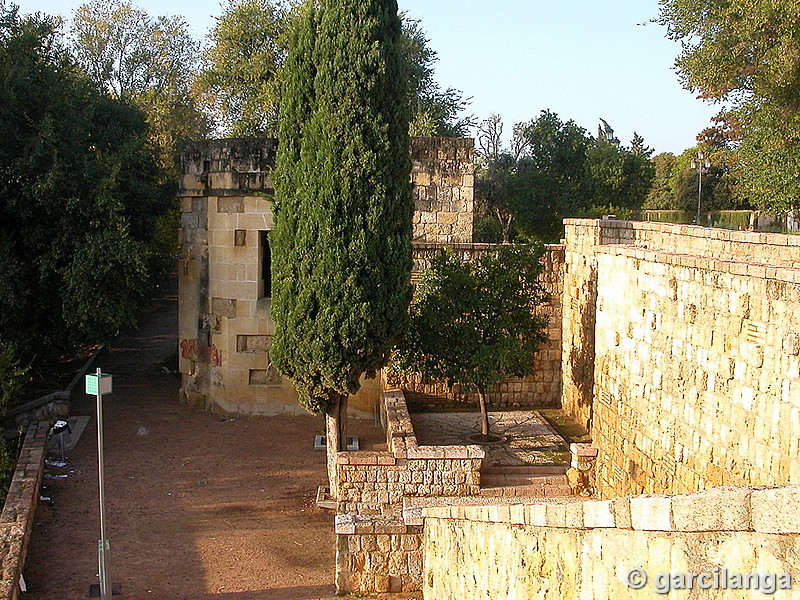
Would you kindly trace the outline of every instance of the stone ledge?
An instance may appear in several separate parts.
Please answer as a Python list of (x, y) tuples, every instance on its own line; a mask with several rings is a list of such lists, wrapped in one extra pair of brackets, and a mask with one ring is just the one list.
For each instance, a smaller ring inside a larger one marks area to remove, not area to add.
[[(652, 221), (634, 221), (568, 218), (563, 220), (565, 226), (596, 230), (599, 236), (601, 231), (609, 232), (612, 239), (618, 236), (610, 232), (623, 230), (649, 232), (715, 242), (730, 242), (736, 244), (774, 246), (776, 250), (789, 247), (800, 247), (800, 235), (746, 231), (736, 231), (693, 225), (665, 223)], [(606, 245), (616, 245), (613, 241)]]
[(491, 505), (472, 505), (445, 498), (439, 499), (437, 504), (422, 501), (410, 502), (404, 506), (404, 517), (407, 513), (416, 525), (427, 519), (452, 519), (546, 527), (577, 529), (612, 528), (667, 532), (751, 532), (777, 534), (800, 534), (800, 485), (773, 487), (722, 487), (685, 495), (644, 495), (604, 500), (583, 500), (579, 498), (558, 498), (538, 499), (532, 503), (495, 503)]
[(33, 518), (38, 501), (42, 475), (49, 422), (31, 423), (28, 428), (0, 518), (0, 561), (3, 567), (2, 579), (0, 579), (0, 600), (16, 600), (19, 594), (19, 579), (24, 567), (27, 549)]
[(782, 266), (771, 269), (764, 265), (756, 262), (714, 259), (710, 257), (672, 253), (664, 251), (649, 250), (641, 247), (628, 245), (601, 245), (600, 254), (611, 256), (621, 256), (646, 261), (682, 267), (695, 268), (763, 279), (771, 279), (796, 283), (800, 283), (800, 269), (786, 266)]

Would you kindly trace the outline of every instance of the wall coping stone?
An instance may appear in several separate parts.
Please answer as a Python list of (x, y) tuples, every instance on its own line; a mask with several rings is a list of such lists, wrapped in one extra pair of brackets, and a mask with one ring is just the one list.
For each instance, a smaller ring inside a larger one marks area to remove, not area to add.
[(47, 433), (51, 425), (47, 420), (29, 424), (0, 517), (0, 561), (3, 567), (0, 582), (0, 600), (17, 600), (19, 593), (19, 582), (24, 567), (29, 539), (38, 502), (47, 444)]
[(419, 446), (402, 389), (388, 389), (383, 393), (382, 414), (386, 429), (388, 451), (396, 458), (419, 459), (470, 459), (474, 458), (483, 459), (486, 452), (478, 445)]
[(415, 523), (423, 522), (427, 518), (514, 524), (538, 527), (550, 527), (576, 529), (616, 528), (643, 531), (680, 532), (752, 532), (778, 534), (800, 534), (800, 484), (773, 487), (751, 486), (714, 488), (693, 494), (677, 495), (643, 495), (604, 500), (585, 500), (575, 497), (538, 499), (531, 503), (480, 505), (454, 504), (445, 506), (437, 505), (424, 506), (424, 502), (408, 503), (409, 510), (415, 509), (422, 515)]
[(605, 229), (627, 229), (635, 231), (647, 231), (721, 241), (726, 241), (751, 244), (785, 246), (800, 246), (800, 235), (749, 231), (738, 231), (694, 225), (676, 224), (651, 221), (635, 221), (569, 218), (563, 220), (564, 226)]

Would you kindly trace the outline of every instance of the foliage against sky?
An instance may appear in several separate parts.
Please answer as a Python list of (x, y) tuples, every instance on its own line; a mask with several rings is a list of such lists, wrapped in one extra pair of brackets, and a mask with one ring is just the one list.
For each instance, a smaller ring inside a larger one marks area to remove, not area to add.
[(161, 177), (155, 154), (148, 141), (148, 130), (143, 113), (129, 102), (111, 97), (79, 70), (60, 41), (57, 23), (45, 16), (18, 17), (13, 10), (0, 9), (0, 97), (0, 127), (5, 134), (0, 138), (0, 340), (12, 342), (23, 356), (50, 356), (78, 345), (109, 340), (134, 317), (151, 290), (154, 256), (151, 245), (158, 219), (172, 203), (172, 194), (158, 183)]
[(739, 131), (737, 170), (741, 188), (753, 203), (765, 209), (779, 212), (800, 205), (800, 35), (800, 4), (792, 0), (732, 0), (724, 3), (699, 0), (660, 0), (661, 23), (667, 26), (668, 36), (682, 43), (683, 49), (676, 63), (685, 86), (711, 101), (728, 103), (731, 109), (727, 118), (737, 123)]

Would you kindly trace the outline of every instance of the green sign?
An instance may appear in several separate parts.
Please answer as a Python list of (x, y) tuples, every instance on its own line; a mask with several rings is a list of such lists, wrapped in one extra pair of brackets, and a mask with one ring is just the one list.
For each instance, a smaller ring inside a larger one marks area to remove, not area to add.
[(86, 375), (86, 394), (91, 395), (107, 394), (112, 392), (112, 375), (108, 374), (102, 374), (98, 377), (97, 375)]

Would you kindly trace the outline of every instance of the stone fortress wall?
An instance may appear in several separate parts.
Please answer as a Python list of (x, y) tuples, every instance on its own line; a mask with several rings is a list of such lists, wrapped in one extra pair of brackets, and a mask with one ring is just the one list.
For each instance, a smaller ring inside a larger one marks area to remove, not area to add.
[[(733, 231), (657, 223), (566, 219), (563, 289), (562, 406), (574, 419), (589, 427), (598, 453), (595, 477), (600, 499), (533, 499), (518, 505), (467, 506), (453, 501), (422, 509), (423, 551), (423, 591), (436, 599), (530, 597), (575, 600), (667, 595), (705, 598), (798, 597), (795, 589), (776, 589), (777, 577), (797, 588), (800, 575), (800, 471), (800, 236)], [(629, 587), (627, 576), (631, 569), (642, 569), (649, 579), (640, 592)]]
[[(270, 178), (277, 148), (277, 140), (245, 138), (196, 142), (186, 145), (181, 157), (182, 169), (179, 193), (181, 208), (179, 283), (179, 369), (182, 375), (181, 400), (202, 408), (230, 414), (270, 414), (303, 412), (290, 381), (283, 379), (270, 362), (269, 353), (274, 327), (270, 312), (269, 271), (273, 184)], [(431, 255), (447, 245), (468, 258), (491, 250), (492, 244), (472, 244), (474, 165), (473, 140), (457, 138), (413, 138), (411, 148), (415, 206), (413, 218), (414, 270), (411, 278), (417, 282)], [(550, 339), (536, 357), (536, 374), (528, 378), (503, 381), (488, 397), (494, 407), (558, 406), (561, 385), (561, 283), (563, 248), (553, 244), (544, 258), (544, 280), (552, 301), (541, 310), (550, 317)], [(364, 380), (361, 391), (350, 400), (350, 407), (365, 414), (377, 413), (382, 384), (378, 379)], [(446, 385), (419, 388), (424, 393), (447, 395)]]
[[(192, 142), (182, 152), (180, 190), (181, 213), (179, 281), (179, 369), (182, 375), (181, 400), (205, 409), (234, 414), (302, 413), (290, 381), (283, 379), (269, 361), (269, 349), (275, 328), (270, 313), (269, 268), (269, 232), (273, 226), (272, 205), (273, 186), (271, 178), (278, 141), (254, 138)], [(472, 139), (416, 138), (412, 140), (413, 173), (416, 208), (414, 216), (413, 238), (430, 243), (470, 243), (472, 239), (474, 156)], [(379, 404), (380, 382), (375, 379), (362, 381), (362, 390), (349, 402), (353, 408), (371, 414)]]
[[(478, 449), (417, 447), (401, 401), (388, 396), (384, 405), (388, 452), (349, 452), (339, 456), (337, 583), (341, 591), (409, 590), (422, 585), (438, 599), (466, 597), (463, 577), (485, 582), (486, 590), (501, 590), (532, 564), (561, 575), (550, 589), (573, 591), (552, 598), (618, 597), (619, 570), (628, 564), (608, 562), (618, 549), (634, 548), (650, 570), (694, 570), (695, 562), (776, 573), (798, 564), (798, 486), (754, 490), (753, 486), (800, 484), (800, 236), (731, 231), (660, 223), (567, 219), (564, 245), (549, 248), (545, 275), (551, 290), (551, 343), (540, 356), (538, 384), (520, 405), (557, 397), (568, 414), (589, 429), (598, 452), (595, 480), (600, 501), (560, 503), (531, 502), (527, 507), (453, 507), (408, 511), (404, 522), (398, 508), (414, 497), (476, 496), (480, 482)], [(183, 399), (210, 409), (247, 414), (300, 411), (292, 387), (269, 366), (269, 346), (273, 329), (263, 280), (271, 219), (269, 175), (276, 145), (248, 139), (203, 142), (187, 148), (183, 165), (179, 327)], [(472, 209), (472, 154), (463, 141), (425, 140), (414, 161), (416, 261), (419, 265), (445, 240), (466, 254), (481, 252), (460, 213)], [(352, 404), (369, 412), (379, 404), (380, 382), (370, 382)], [(739, 512), (740, 521), (719, 523), (722, 498)], [(627, 498), (638, 493), (697, 494), (705, 495)], [(537, 595), (541, 581), (528, 578), (524, 594)], [(504, 402), (514, 407), (515, 387), (508, 387)], [(743, 486), (728, 492), (710, 489), (718, 486)], [(687, 502), (707, 507), (699, 512), (687, 509)], [(458, 546), (464, 555), (446, 558)]]
[[(688, 495), (627, 497), (604, 501), (573, 498), (513, 505), (429, 507), (424, 509), (423, 570), (424, 597), (440, 600), (484, 600), (488, 598), (536, 598), (544, 600), (599, 600), (665, 597), (719, 600), (762, 597), (788, 600), (796, 597), (800, 578), (800, 486), (765, 489), (745, 487), (715, 489)], [(644, 585), (636, 590), (628, 583)]]
[(599, 449), (597, 480), (601, 497), (635, 493), (689, 493), (720, 485), (771, 485), (800, 483), (800, 236), (744, 232), (657, 223), (613, 221), (566, 220), (563, 393), (564, 408), (582, 422), (590, 424), (594, 445)]

